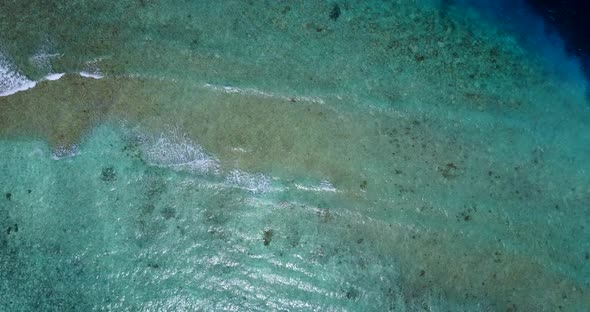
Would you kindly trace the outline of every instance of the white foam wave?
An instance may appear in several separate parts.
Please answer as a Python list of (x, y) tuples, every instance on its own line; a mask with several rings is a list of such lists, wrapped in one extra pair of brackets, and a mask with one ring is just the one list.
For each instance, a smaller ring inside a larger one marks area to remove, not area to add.
[(66, 74), (64, 73), (51, 73), (44, 77), (43, 80), (53, 81), (58, 80), (64, 76)]
[(58, 53), (48, 53), (43, 50), (41, 50), (33, 56), (29, 58), (30, 62), (36, 66), (38, 68), (45, 71), (52, 71), (52, 64), (51, 64), (53, 59), (61, 57), (62, 55)]
[(270, 178), (264, 175), (259, 173), (253, 174), (238, 170), (232, 170), (227, 176), (225, 182), (227, 185), (243, 189), (250, 191), (254, 193), (263, 193), (269, 191), (271, 187), (271, 182)]
[(100, 79), (104, 78), (104, 76), (98, 65), (101, 62), (105, 59), (111, 57), (105, 56), (104, 56), (85, 62), (86, 66), (86, 70), (82, 71), (79, 73), (82, 77), (96, 79)]
[(242, 171), (237, 169), (228, 171), (222, 169), (218, 159), (205, 151), (203, 147), (194, 141), (185, 133), (178, 129), (175, 129), (152, 138), (140, 136), (141, 145), (146, 161), (151, 165), (168, 168), (173, 170), (189, 172), (199, 174), (212, 174), (216, 176), (213, 181), (206, 183), (208, 187), (224, 189), (229, 188), (239, 188), (257, 194), (272, 191), (282, 190), (282, 188), (272, 189), (271, 178), (261, 173), (251, 173)]
[(310, 186), (299, 184), (295, 184), (295, 187), (300, 190), (315, 192), (338, 192), (338, 191), (330, 182), (326, 181), (322, 181), (319, 185), (314, 185)]
[(71, 145), (69, 146), (60, 146), (56, 148), (53, 150), (51, 158), (55, 160), (59, 160), (76, 156), (80, 154), (79, 146), (77, 145)]
[(0, 96), (6, 96), (35, 87), (36, 83), (35, 81), (29, 79), (24, 75), (18, 71), (15, 67), (4, 54), (0, 53)]
[(86, 78), (101, 79), (105, 77), (100, 73), (98, 72), (92, 72), (82, 71), (78, 74), (81, 74), (79, 75)]
[(235, 147), (231, 148), (232, 151), (240, 153), (248, 153), (248, 150), (245, 149), (240, 147)]
[(19, 81), (9, 81), (7, 84), (8, 88), (3, 88), (7, 85), (3, 85), (5, 77), (0, 76), (0, 80), (2, 80), (2, 82), (0, 82), (0, 96), (8, 96), (14, 94), (18, 92), (27, 90), (35, 87), (37, 82), (28, 80), (23, 81), (17, 80)]
[(188, 138), (186, 134), (182, 134), (176, 130), (161, 135), (156, 139), (151, 141), (151, 144), (146, 148), (145, 153), (149, 162), (155, 165), (171, 168), (175, 170), (179, 170), (203, 173), (217, 173), (219, 169), (218, 161), (213, 157), (207, 154), (200, 145)]
[(283, 100), (291, 102), (310, 102), (320, 104), (324, 104), (324, 101), (320, 98), (315, 97), (299, 96), (288, 96), (259, 90), (250, 88), (242, 88), (230, 86), (220, 86), (206, 83), (204, 86), (205, 88), (225, 93), (235, 93), (243, 95), (251, 95), (270, 98), (274, 98)]

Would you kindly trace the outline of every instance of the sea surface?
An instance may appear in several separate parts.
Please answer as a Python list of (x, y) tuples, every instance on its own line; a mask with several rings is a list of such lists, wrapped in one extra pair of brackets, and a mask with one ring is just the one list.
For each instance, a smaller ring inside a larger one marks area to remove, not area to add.
[(590, 311), (590, 95), (580, 58), (571, 54), (560, 33), (523, 2), (452, 1), (402, 0), (269, 1), (255, 0), (187, 1), (157, 0), (4, 0), (0, 4), (0, 311)]

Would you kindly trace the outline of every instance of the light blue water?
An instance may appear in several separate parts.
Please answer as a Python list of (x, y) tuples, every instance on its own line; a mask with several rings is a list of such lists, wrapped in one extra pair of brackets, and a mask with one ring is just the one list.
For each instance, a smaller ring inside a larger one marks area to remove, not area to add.
[(543, 40), (544, 31), (522, 29), (477, 6), (434, 1), (263, 2), (224, 1), (216, 3), (144, 0), (115, 2), (8, 2), (0, 4), (0, 94), (0, 190), (0, 311), (586, 311), (590, 305), (589, 185), (590, 119), (586, 85), (575, 60), (567, 57), (559, 40)]

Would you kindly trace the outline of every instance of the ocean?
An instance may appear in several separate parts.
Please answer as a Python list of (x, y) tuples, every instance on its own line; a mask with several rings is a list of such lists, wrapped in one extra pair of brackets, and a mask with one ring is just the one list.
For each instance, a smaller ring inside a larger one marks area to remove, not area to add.
[(80, 0), (76, 1), (8, 0), (0, 4), (0, 311), (589, 311), (590, 302), (590, 99), (581, 58), (568, 52), (568, 40), (524, 2), (407, 0), (263, 1)]

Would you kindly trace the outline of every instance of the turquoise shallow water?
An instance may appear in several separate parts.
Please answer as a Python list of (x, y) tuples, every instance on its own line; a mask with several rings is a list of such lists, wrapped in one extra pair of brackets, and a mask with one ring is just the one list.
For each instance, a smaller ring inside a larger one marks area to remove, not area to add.
[(462, 1), (379, 1), (307, 2), (223, 1), (216, 3), (144, 0), (115, 2), (15, 1), (0, 3), (0, 101), (0, 311), (588, 311), (590, 304), (589, 186), (590, 116), (586, 84), (575, 60), (568, 57), (559, 41), (535, 38)]

